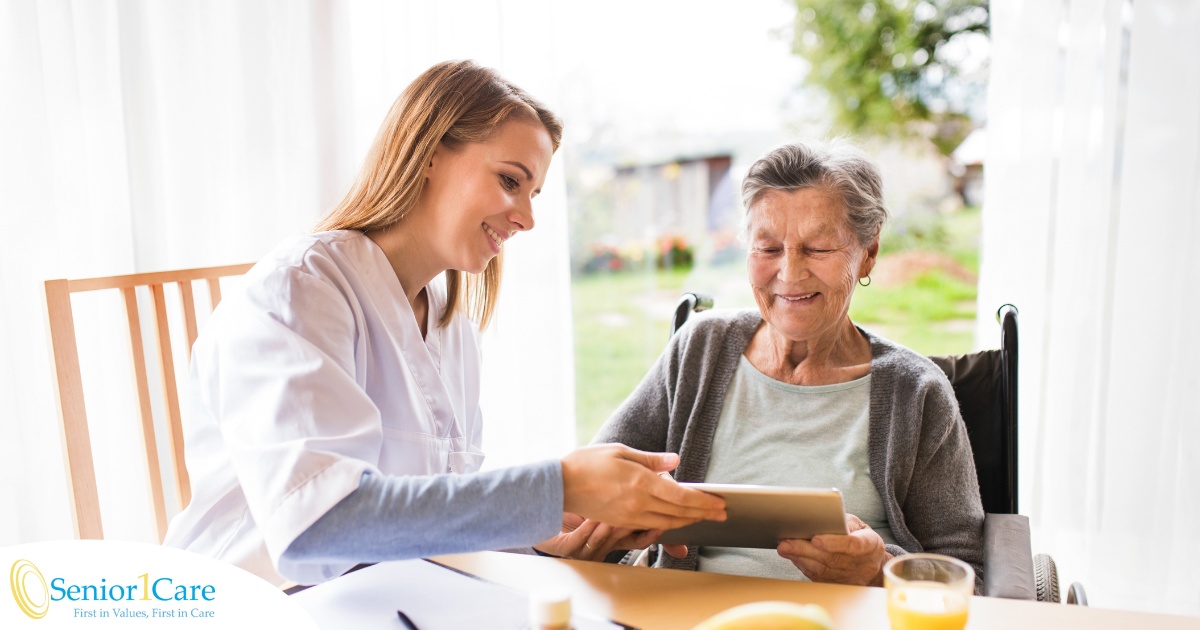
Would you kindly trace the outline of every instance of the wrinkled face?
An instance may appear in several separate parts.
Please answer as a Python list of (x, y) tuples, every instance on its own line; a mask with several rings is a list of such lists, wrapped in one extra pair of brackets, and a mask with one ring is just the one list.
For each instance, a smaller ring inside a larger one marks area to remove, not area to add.
[(747, 265), (750, 283), (764, 320), (786, 338), (796, 341), (811, 341), (835, 333), (848, 319), (848, 308), (857, 280), (871, 273), (878, 248), (878, 240), (869, 247), (861, 246), (846, 220), (846, 210), (837, 198), (822, 189), (809, 188), (792, 191), (768, 190), (762, 194), (751, 209)]
[(518, 232), (532, 229), (534, 225), (532, 199), (540, 193), (554, 150), (549, 134), (541, 124), (519, 118), (513, 118), (501, 124), (487, 141), (464, 145), (455, 151), (440, 145), (427, 169), (427, 179), (419, 205), (427, 210), (428, 243), (441, 268), (480, 273), (501, 250), (505, 241)]

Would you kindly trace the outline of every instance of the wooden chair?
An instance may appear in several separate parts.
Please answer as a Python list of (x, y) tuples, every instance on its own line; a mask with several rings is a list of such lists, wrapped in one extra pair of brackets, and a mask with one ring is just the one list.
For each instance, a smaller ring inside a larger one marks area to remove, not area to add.
[(89, 428), (86, 415), (71, 296), (75, 293), (119, 289), (123, 295), (128, 329), (138, 412), (158, 538), (161, 543), (167, 528), (167, 513), (155, 433), (142, 332), (138, 308), (137, 287), (148, 287), (153, 305), (155, 334), (163, 400), (177, 496), (180, 510), (190, 502), (190, 485), (184, 461), (184, 447), (164, 285), (174, 284), (178, 287), (189, 355), (198, 333), (192, 282), (204, 280), (207, 284), (212, 309), (220, 302), (220, 278), (244, 274), (252, 264), (235, 265), (73, 280), (59, 279), (46, 281), (45, 286), (52, 351), (52, 365), (65, 453), (71, 511), (77, 537), (83, 539), (103, 539), (103, 533)]

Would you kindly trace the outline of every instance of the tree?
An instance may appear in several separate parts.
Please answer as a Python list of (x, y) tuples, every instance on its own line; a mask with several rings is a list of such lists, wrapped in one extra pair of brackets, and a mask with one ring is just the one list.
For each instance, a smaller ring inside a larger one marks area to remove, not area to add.
[(812, 66), (805, 82), (827, 92), (836, 125), (855, 134), (880, 136), (915, 135), (930, 139), (944, 155), (952, 151), (971, 129), (969, 113), (972, 102), (983, 90), (989, 23), (988, 0), (793, 0), (797, 8), (792, 51), (808, 60)]

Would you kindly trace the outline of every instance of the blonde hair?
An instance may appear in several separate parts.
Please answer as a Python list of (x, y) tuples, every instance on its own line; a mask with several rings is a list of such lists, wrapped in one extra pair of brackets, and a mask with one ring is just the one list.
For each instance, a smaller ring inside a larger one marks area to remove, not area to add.
[[(440, 144), (453, 151), (467, 144), (486, 141), (499, 125), (515, 115), (545, 126), (555, 151), (561, 143), (562, 123), (557, 116), (522, 89), (504, 79), (494, 70), (466, 60), (442, 62), (431, 67), (414, 80), (394, 102), (380, 129), (355, 182), (342, 200), (314, 229), (320, 231), (344, 229), (367, 231), (389, 227), (404, 218), (418, 202), (425, 183), (425, 167)], [(502, 255), (496, 255), (480, 275), (454, 270), (446, 270), (447, 304), (437, 323), (446, 326), (460, 309), (465, 309), (469, 317), (485, 328), (495, 309), (501, 279)]]

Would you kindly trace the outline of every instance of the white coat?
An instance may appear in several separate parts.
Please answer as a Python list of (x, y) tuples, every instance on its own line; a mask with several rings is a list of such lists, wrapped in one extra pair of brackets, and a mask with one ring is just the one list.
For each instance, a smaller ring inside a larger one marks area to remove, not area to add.
[(430, 322), (423, 340), (410, 305), (388, 260), (376, 244), (358, 231), (334, 231), (299, 237), (280, 246), (249, 271), (240, 290), (230, 292), (210, 318), (193, 349), (189, 399), (184, 418), (186, 457), (193, 493), (191, 504), (172, 520), (164, 543), (232, 562), (279, 585), (287, 579), (311, 584), (343, 573), (350, 565), (281, 564), (281, 556), (294, 539), (358, 486), (363, 472), (403, 475), (474, 472), (481, 466), (480, 361), (477, 330), (466, 317), (457, 317), (446, 327), (437, 327), (437, 315), (445, 308), (445, 289), (440, 279), (428, 287)]

